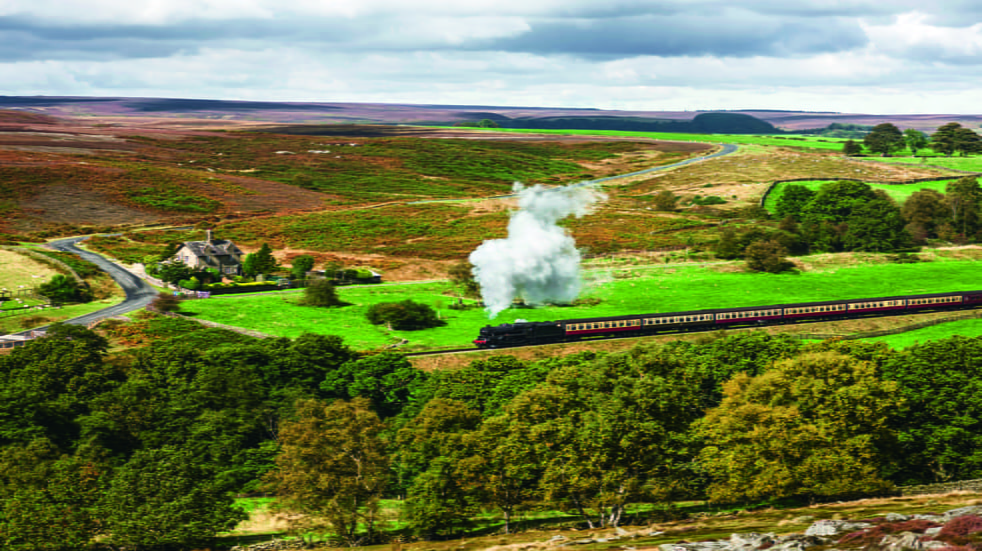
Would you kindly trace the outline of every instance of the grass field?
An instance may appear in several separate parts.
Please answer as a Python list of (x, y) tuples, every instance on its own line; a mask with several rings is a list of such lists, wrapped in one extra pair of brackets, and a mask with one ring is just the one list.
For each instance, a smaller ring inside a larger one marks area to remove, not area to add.
[(838, 138), (823, 138), (808, 136), (751, 135), (708, 134), (621, 131), (611, 130), (575, 130), (533, 129), (514, 129), (496, 128), (494, 132), (507, 132), (539, 134), (636, 137), (673, 141), (686, 141), (691, 142), (744, 144), (793, 147), (809, 149), (816, 149), (841, 151), (842, 145), (846, 140)]
[(869, 338), (863, 340), (884, 342), (894, 349), (902, 349), (920, 343), (947, 338), (953, 335), (958, 335), (968, 337), (982, 337), (982, 320), (975, 319), (952, 322), (916, 330), (889, 336)]
[(951, 169), (975, 172), (982, 172), (982, 156), (958, 157), (947, 157), (939, 155), (935, 156), (901, 157), (869, 157), (867, 160), (884, 163), (897, 164), (907, 164), (918, 167), (933, 166), (942, 167)]
[(83, 304), (70, 305), (59, 308), (53, 308), (33, 313), (14, 315), (6, 317), (0, 317), (0, 335), (22, 331), (26, 328), (36, 327), (65, 320), (97, 311), (122, 302), (123, 297), (119, 296), (112, 297)]
[[(483, 325), (513, 322), (517, 319), (540, 321), (619, 315), (632, 313), (681, 311), (710, 308), (777, 304), (847, 298), (859, 298), (976, 289), (982, 288), (978, 275), (978, 264), (969, 260), (915, 264), (867, 264), (794, 274), (770, 274), (728, 273), (700, 267), (643, 270), (639, 268), (588, 273), (583, 297), (598, 300), (598, 304), (577, 306), (509, 309), (489, 323), (483, 309), (450, 310), (449, 284), (436, 283), (354, 287), (341, 288), (338, 295), (351, 306), (325, 309), (297, 306), (298, 293), (226, 297), (184, 302), (183, 310), (201, 318), (281, 336), (295, 337), (305, 332), (342, 335), (351, 346), (360, 349), (370, 349), (407, 339), (409, 348), (423, 349), (469, 345)], [(392, 331), (368, 324), (363, 315), (370, 304), (407, 299), (425, 303), (436, 308), (447, 325), (422, 331)]]
[[(911, 184), (893, 184), (867, 183), (872, 189), (884, 191), (899, 204), (904, 203), (910, 196), (918, 191), (927, 189), (937, 191), (944, 194), (946, 186), (955, 179)], [(764, 206), (768, 211), (773, 212), (785, 188), (790, 185), (800, 185), (816, 191), (824, 184), (836, 181), (837, 180), (815, 180), (811, 181), (778, 183), (768, 196)]]
[(0, 288), (14, 290), (24, 287), (34, 287), (49, 280), (54, 275), (60, 273), (51, 267), (28, 256), (10, 250), (0, 249)]

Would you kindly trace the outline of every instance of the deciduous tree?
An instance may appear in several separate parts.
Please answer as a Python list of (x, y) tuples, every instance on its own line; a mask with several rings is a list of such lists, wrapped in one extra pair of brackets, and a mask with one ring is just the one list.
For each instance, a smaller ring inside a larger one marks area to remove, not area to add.
[(856, 156), (862, 154), (863, 150), (862, 145), (858, 142), (852, 139), (849, 139), (844, 142), (842, 151), (844, 155), (849, 156)]
[(314, 258), (310, 255), (300, 255), (292, 259), (291, 274), (292, 278), (297, 280), (306, 279), (306, 273), (312, 269), (314, 265)]
[(755, 377), (739, 375), (725, 385), (723, 402), (696, 425), (706, 444), (701, 454), (701, 464), (713, 481), (708, 492), (713, 501), (726, 502), (793, 497), (845, 497), (881, 492), (892, 487), (880, 474), (887, 471), (888, 454), (884, 453), (895, 437), (888, 424), (902, 404), (897, 383), (881, 380), (874, 364), (833, 352), (810, 353), (779, 362), (769, 371)]
[(331, 281), (326, 279), (320, 279), (309, 282), (304, 291), (304, 295), (300, 302), (301, 305), (320, 307), (327, 307), (338, 306), (342, 304), (335, 287)]
[(872, 152), (887, 156), (904, 148), (906, 144), (903, 133), (896, 126), (891, 123), (882, 123), (873, 127), (871, 131), (864, 139), (864, 146)]
[(976, 177), (968, 176), (949, 183), (946, 187), (946, 201), (951, 217), (954, 228), (965, 238), (975, 233), (980, 228), (980, 216), (982, 208), (982, 190)]
[(904, 129), (903, 135), (905, 144), (913, 156), (916, 156), (917, 152), (928, 146), (928, 137), (922, 132), (913, 128)]
[(931, 135), (929, 147), (936, 152), (950, 157), (957, 149), (958, 141), (958, 130), (962, 128), (961, 124), (955, 122), (951, 122), (941, 126)]
[(386, 485), (389, 463), (380, 435), (382, 424), (376, 414), (370, 410), (368, 399), (358, 399), (351, 401), (337, 401), (329, 405), (312, 399), (298, 404), (296, 421), (284, 425), (279, 434), (281, 450), (276, 459), (276, 469), (270, 473), (269, 479), (285, 509), (304, 514), (294, 520), (294, 530), (306, 531), (314, 528), (319, 519), (324, 519), (334, 534), (347, 545), (354, 546), (376, 543), (378, 536), (378, 504)]
[(218, 533), (230, 530), (248, 515), (234, 505), (233, 499), (214, 483), (213, 477), (194, 455), (187, 451), (168, 447), (159, 449), (137, 451), (126, 464), (116, 470), (109, 486), (99, 503), (100, 518), (104, 519), (111, 544), (136, 549), (189, 548), (207, 546)]

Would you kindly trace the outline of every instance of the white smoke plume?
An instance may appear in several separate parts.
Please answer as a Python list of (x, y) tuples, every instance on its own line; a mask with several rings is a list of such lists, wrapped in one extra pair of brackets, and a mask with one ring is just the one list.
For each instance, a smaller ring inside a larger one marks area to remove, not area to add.
[(486, 241), (470, 254), (469, 260), (474, 266), (474, 275), (481, 287), (482, 297), (491, 319), (510, 306), (514, 298), (521, 297), (527, 304), (536, 305), (547, 303), (571, 303), (580, 293), (580, 254), (573, 239), (564, 228), (557, 225), (559, 221), (571, 215), (581, 217), (591, 212), (594, 204), (607, 198), (592, 184), (578, 184), (557, 188), (549, 188), (539, 185), (527, 188), (516, 182), (514, 188), (519, 200), (519, 209), (511, 214), (506, 238)]

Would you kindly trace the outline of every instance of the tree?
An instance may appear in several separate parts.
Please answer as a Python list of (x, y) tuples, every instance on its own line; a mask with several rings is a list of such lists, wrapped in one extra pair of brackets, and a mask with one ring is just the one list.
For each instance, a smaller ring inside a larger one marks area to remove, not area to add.
[(944, 195), (934, 190), (923, 189), (914, 193), (906, 200), (901, 208), (901, 214), (906, 224), (906, 229), (917, 242), (922, 242), (928, 238), (937, 237), (937, 229), (945, 220), (948, 215), (948, 211)]
[(834, 224), (845, 222), (852, 214), (853, 210), (876, 197), (871, 187), (865, 183), (850, 181), (837, 181), (823, 184), (819, 189), (807, 202), (801, 210), (802, 221), (807, 223), (828, 222)]
[(880, 252), (890, 251), (905, 247), (910, 245), (911, 238), (904, 227), (904, 222), (899, 208), (894, 201), (885, 194), (877, 191), (878, 197), (854, 209), (847, 221), (847, 229), (843, 237), (844, 246), (849, 250)]
[(269, 480), (286, 510), (303, 514), (293, 520), (294, 530), (308, 531), (315, 527), (318, 518), (325, 519), (332, 532), (346, 545), (353, 547), (377, 542), (378, 504), (386, 486), (389, 462), (380, 436), (382, 424), (377, 415), (370, 410), (367, 398), (350, 401), (336, 401), (330, 405), (314, 400), (303, 401), (297, 405), (298, 419), (283, 426), (279, 435), (281, 450), (276, 459), (276, 469), (270, 473)]
[(654, 199), (655, 208), (660, 211), (670, 212), (674, 212), (677, 208), (679, 197), (675, 195), (672, 191), (667, 190), (663, 190), (654, 195), (653, 201)]
[(790, 216), (799, 221), (802, 221), (802, 213), (805, 207), (815, 195), (815, 192), (806, 186), (795, 184), (788, 184), (782, 188), (781, 195), (778, 199), (775, 206), (775, 211), (776, 215), (782, 218)]
[(939, 127), (931, 136), (929, 145), (931, 149), (946, 156), (950, 156), (957, 150), (958, 142), (958, 130), (963, 127), (957, 122), (951, 122)]
[(7, 551), (51, 551), (55, 549), (85, 549), (99, 532), (100, 525), (95, 508), (99, 495), (99, 484), (103, 469), (72, 456), (61, 456), (46, 440), (36, 440), (25, 446), (7, 446), (0, 455), (0, 545)]
[(300, 304), (308, 306), (325, 307), (329, 307), (341, 305), (342, 303), (337, 294), (335, 287), (331, 281), (326, 279), (321, 279), (310, 282), (304, 290), (304, 297), (300, 300)]
[(452, 283), (462, 290), (464, 296), (472, 297), (476, 297), (480, 296), (480, 285), (476, 280), (473, 271), (474, 265), (467, 261), (462, 261), (452, 266), (448, 271), (449, 278)]
[(968, 128), (962, 127), (955, 130), (955, 149), (960, 152), (963, 156), (982, 152), (982, 138), (974, 131)]
[(918, 151), (928, 146), (928, 137), (922, 132), (913, 128), (904, 129), (903, 136), (904, 134), (904, 141), (907, 147), (911, 152), (915, 157)]
[(162, 263), (156, 273), (158, 278), (167, 283), (176, 284), (182, 280), (189, 279), (194, 273), (193, 269), (181, 262), (173, 261)]
[(314, 258), (310, 255), (300, 255), (292, 259), (291, 273), (291, 277), (296, 280), (306, 279), (306, 273), (314, 268)]
[(982, 355), (982, 343), (979, 339), (956, 336), (950, 338), (915, 344), (885, 363), (883, 368), (884, 378), (899, 383), (899, 392), (907, 400), (909, 408), (904, 415), (894, 418), (894, 427), (898, 430), (904, 458), (895, 479), (902, 484), (921, 484), (978, 478), (982, 477), (982, 362), (977, 361)]
[(844, 155), (849, 156), (857, 156), (862, 154), (863, 150), (862, 145), (858, 142), (852, 139), (849, 139), (844, 142), (842, 151)]
[(480, 502), (494, 505), (503, 512), (506, 534), (510, 533), (513, 512), (532, 507), (538, 496), (536, 485), (540, 471), (539, 466), (527, 463), (533, 457), (528, 449), (530, 443), (512, 430), (510, 420), (503, 414), (484, 421), (478, 430), (469, 435), (469, 448), (475, 453), (460, 462), (458, 468), (462, 472), (469, 488), (477, 494)]
[(443, 324), (438, 318), (436, 311), (428, 305), (408, 300), (392, 303), (377, 303), (368, 308), (366, 315), (369, 322), (375, 325), (387, 324), (391, 329), (402, 330), (415, 330), (439, 326)]
[(106, 492), (99, 503), (100, 516), (105, 522), (110, 541), (114, 545), (137, 549), (164, 549), (172, 547), (186, 548), (207, 546), (217, 533), (231, 530), (238, 522), (247, 518), (246, 513), (234, 505), (233, 499), (215, 484), (211, 473), (201, 466), (199, 458), (187, 451), (169, 447), (137, 451), (124, 466), (117, 469)]
[(560, 367), (551, 372), (544, 383), (519, 395), (506, 406), (504, 412), (511, 442), (525, 444), (510, 452), (518, 463), (540, 471), (538, 490), (545, 505), (578, 514), (591, 528), (617, 526), (629, 504), (640, 502), (666, 502), (685, 477), (680, 476), (692, 458), (687, 456), (689, 424), (699, 416), (698, 382), (686, 377), (677, 361), (664, 355), (661, 348), (653, 347), (607, 356), (595, 361)]
[(973, 176), (966, 176), (946, 185), (946, 201), (955, 230), (960, 232), (964, 239), (975, 233), (980, 228), (980, 217), (982, 206), (982, 189), (979, 185), (977, 178)]
[(897, 127), (891, 123), (882, 123), (873, 127), (871, 131), (864, 139), (864, 146), (874, 153), (879, 153), (885, 157), (905, 147), (905, 142), (903, 133)]
[(49, 281), (40, 285), (38, 289), (39, 294), (46, 297), (54, 303), (87, 302), (91, 300), (91, 294), (88, 289), (78, 282), (75, 278), (56, 273)]
[(739, 258), (742, 254), (744, 248), (738, 238), (734, 229), (730, 227), (726, 227), (721, 231), (720, 238), (715, 247), (715, 253), (718, 258), (725, 259), (732, 259)]
[(898, 414), (902, 403), (896, 382), (880, 380), (876, 365), (834, 352), (807, 353), (779, 362), (769, 371), (755, 377), (739, 374), (724, 386), (724, 398), (720, 406), (709, 411), (696, 427), (706, 444), (701, 453), (701, 464), (713, 481), (709, 488), (710, 499), (719, 502), (727, 502), (794, 497), (849, 497), (885, 491), (892, 487), (881, 475), (887, 465), (888, 450), (896, 436), (888, 426), (892, 416)]
[(272, 254), (272, 248), (265, 242), (257, 252), (248, 254), (243, 261), (243, 272), (250, 277), (269, 274), (277, 268), (277, 263)]
[(469, 455), (467, 435), (480, 425), (480, 415), (461, 402), (437, 398), (428, 401), (420, 413), (397, 432), (396, 439), (398, 452), (396, 469), (400, 477), (399, 485), (407, 488), (407, 517), (414, 532), (430, 538), (452, 535), (470, 523), (470, 513), (475, 509), (465, 488), (467, 481), (458, 468), (461, 460)]
[(406, 407), (412, 405), (417, 390), (426, 379), (426, 374), (413, 366), (403, 355), (390, 352), (385, 352), (345, 363), (340, 368), (328, 372), (320, 387), (330, 397), (346, 399), (361, 397), (370, 399), (374, 410), (383, 418), (395, 417)]
[(771, 273), (778, 273), (790, 270), (794, 268), (794, 264), (786, 259), (788, 252), (786, 248), (778, 242), (774, 240), (755, 241), (747, 247), (744, 253), (748, 268), (752, 270)]

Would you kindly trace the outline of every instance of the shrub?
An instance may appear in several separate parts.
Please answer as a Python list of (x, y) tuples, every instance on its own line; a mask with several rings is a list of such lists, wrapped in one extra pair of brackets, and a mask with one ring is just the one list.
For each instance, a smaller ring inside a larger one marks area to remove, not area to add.
[(430, 306), (409, 300), (392, 303), (379, 303), (370, 307), (366, 313), (368, 321), (375, 325), (387, 324), (390, 328), (400, 330), (413, 330), (439, 326), (443, 323), (438, 319), (436, 311)]
[(308, 306), (326, 307), (337, 306), (343, 304), (338, 297), (335, 287), (329, 280), (314, 280), (304, 289), (304, 297), (300, 300), (300, 304)]
[(962, 539), (971, 534), (982, 532), (982, 518), (975, 515), (965, 515), (949, 520), (937, 535), (937, 539), (953, 543), (965, 543)]
[(745, 249), (744, 254), (748, 268), (755, 271), (773, 273), (779, 273), (790, 270), (794, 268), (794, 264), (786, 259), (788, 252), (786, 248), (775, 240), (767, 240), (765, 241), (757, 241), (751, 244)]
[(180, 308), (180, 299), (179, 297), (167, 292), (160, 292), (156, 298), (151, 302), (151, 306), (156, 310), (160, 312), (169, 312), (178, 311)]

